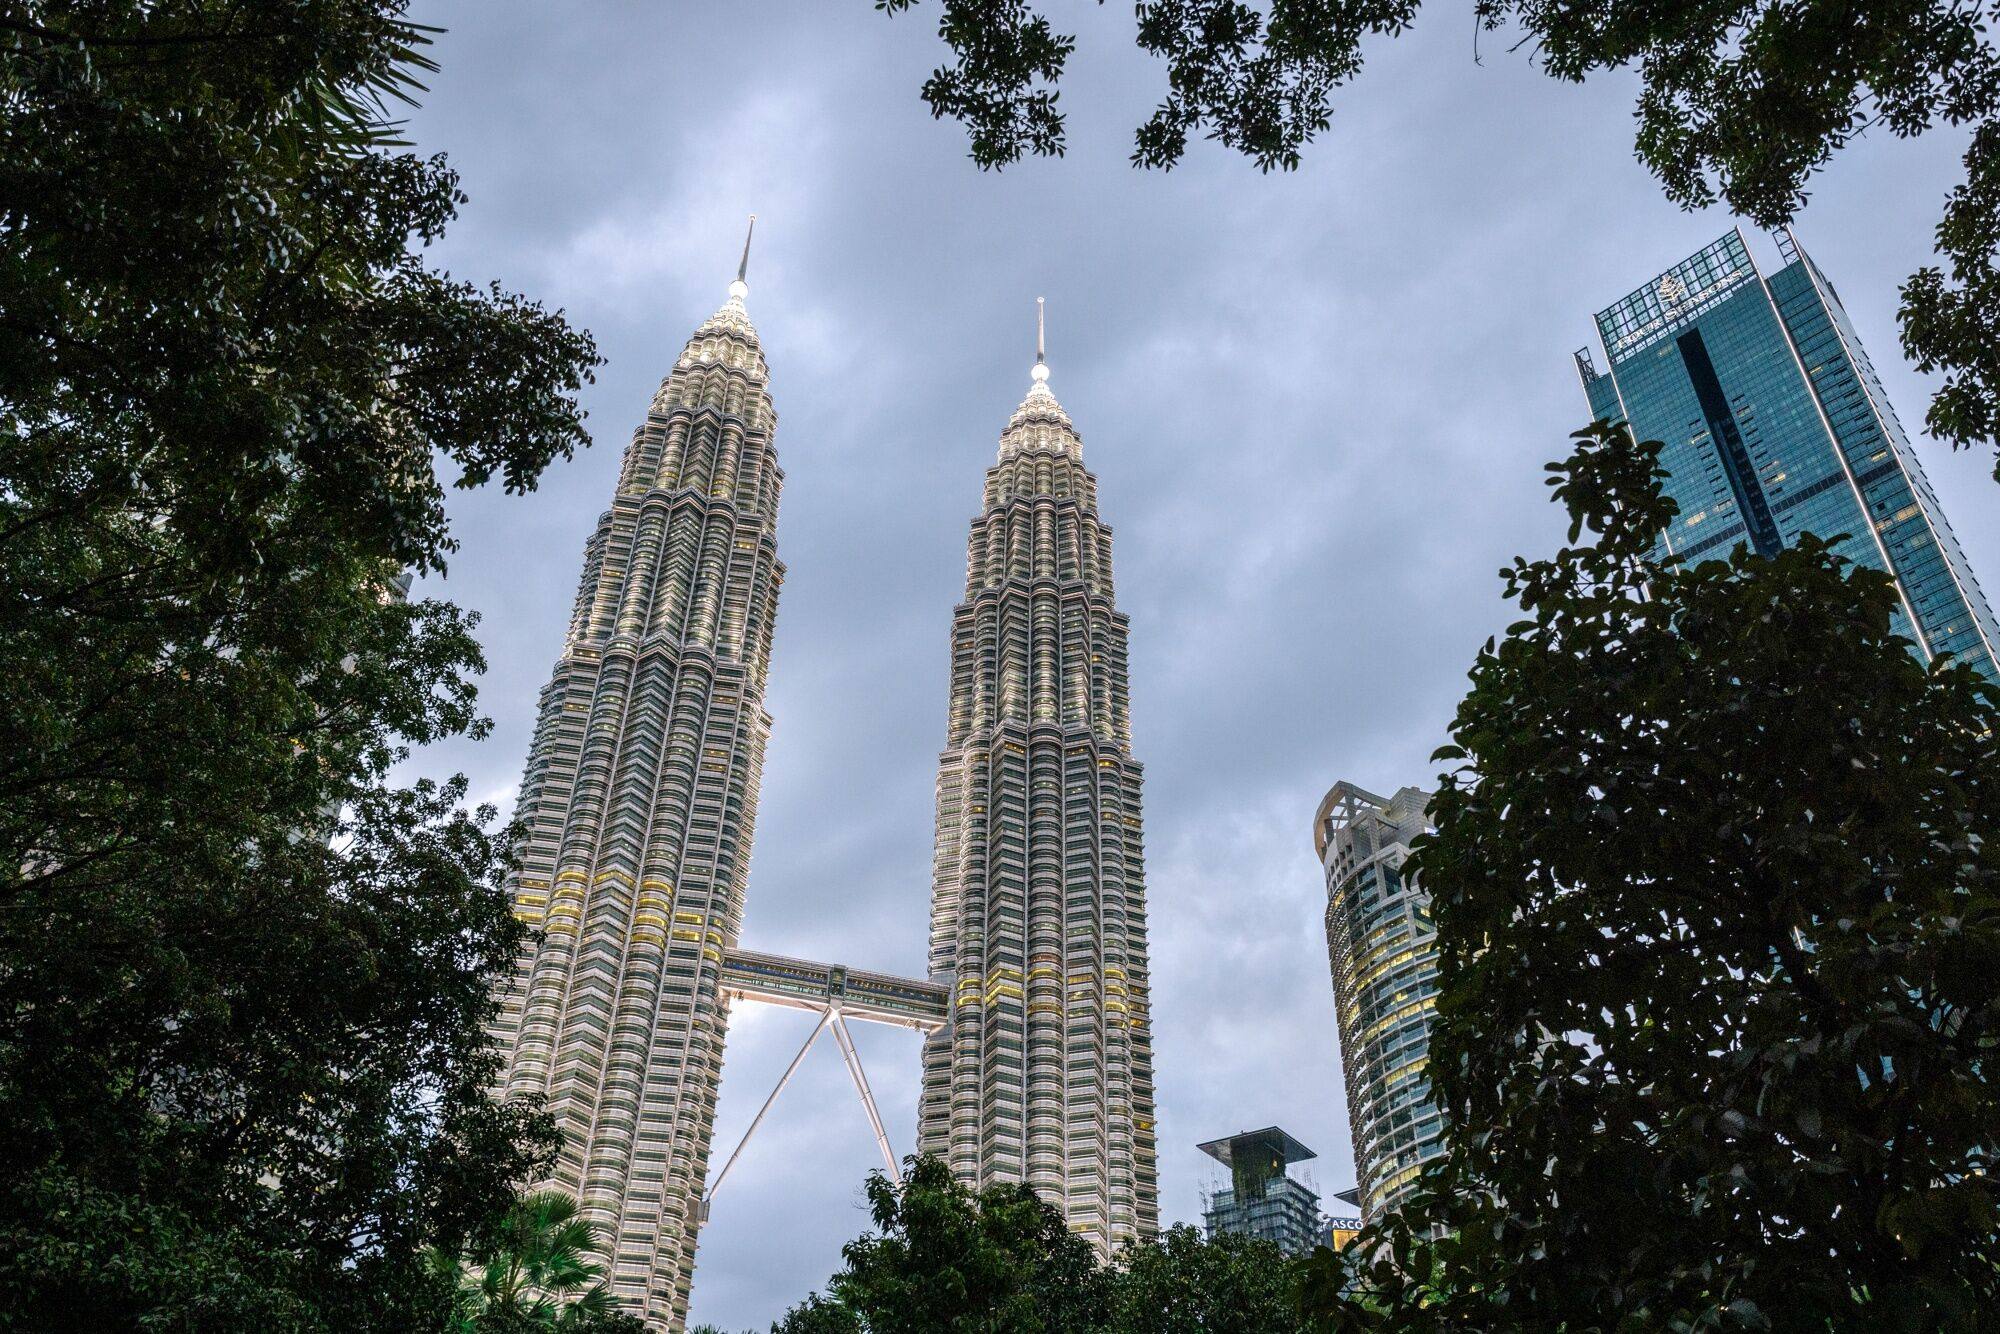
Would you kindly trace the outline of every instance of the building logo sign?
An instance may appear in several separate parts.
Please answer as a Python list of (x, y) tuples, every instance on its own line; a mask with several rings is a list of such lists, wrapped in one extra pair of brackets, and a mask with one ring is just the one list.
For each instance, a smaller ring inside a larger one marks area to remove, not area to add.
[(1733, 231), (1599, 314), (1596, 320), (1608, 355), (1614, 362), (1696, 318), (1756, 272), (1739, 235)]

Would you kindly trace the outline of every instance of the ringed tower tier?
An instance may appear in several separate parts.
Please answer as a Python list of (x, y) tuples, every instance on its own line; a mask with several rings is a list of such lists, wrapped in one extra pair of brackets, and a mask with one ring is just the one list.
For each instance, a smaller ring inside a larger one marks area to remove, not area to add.
[(948, 729), (937, 784), (930, 974), (952, 986), (951, 1024), (926, 1040), (919, 1140), (971, 1186), (1025, 1181), (1104, 1254), (1158, 1231), (1158, 1193), (1139, 765), (1130, 752), (1126, 617), (1113, 601), (1111, 532), (1098, 517), (1095, 478), (1083, 465), (1080, 436), (1049, 388), (1047, 363), (1038, 349), (1031, 388), (1001, 434), (997, 462), (986, 473), (983, 510), (971, 525), (965, 597), (953, 617)]
[(626, 450), (614, 499), (585, 546), (583, 572), (563, 653), (542, 699), (518, 809), (527, 831), (511, 886), (516, 914), (540, 933), (523, 951), (503, 996), (495, 1035), (505, 1059), (504, 1093), (544, 1097), (564, 1136), (546, 1185), (574, 1194), (601, 1237), (612, 1292), (656, 1328), (685, 1322), (729, 1005), (720, 987), (725, 953), (738, 943), (769, 717), (762, 707), (782, 568), (774, 544), (780, 486), (767, 366), (744, 303), (747, 288), (742, 267), (726, 301), (690, 338)]

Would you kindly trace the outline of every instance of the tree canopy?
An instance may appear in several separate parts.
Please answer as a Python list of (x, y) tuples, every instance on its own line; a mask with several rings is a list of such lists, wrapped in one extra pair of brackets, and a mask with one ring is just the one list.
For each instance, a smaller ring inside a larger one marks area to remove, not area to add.
[(877, 1171), (866, 1185), (875, 1231), (845, 1246), (843, 1269), (774, 1327), (774, 1334), (937, 1334), (942, 1331), (988, 1334), (1294, 1334), (1299, 1327), (1293, 1262), (1267, 1242), (1228, 1236), (1206, 1241), (1186, 1225), (1125, 1249), (1114, 1266), (1102, 1263), (1090, 1243), (1069, 1230), (1060, 1212), (1020, 1182), (970, 1190), (938, 1158), (912, 1158), (900, 1187)]
[(491, 1103), (490, 986), (522, 937), (500, 890), (509, 844), (488, 813), (465, 810), (463, 781), (392, 786), (388, 770), (409, 745), (482, 729), (469, 676), (482, 666), (470, 617), (446, 604), (397, 597), (404, 568), (439, 568), (450, 549), (435, 459), (461, 484), (523, 489), (585, 440), (575, 395), (597, 361), (589, 338), (528, 299), (450, 278), (423, 256), (463, 201), (449, 166), (401, 147), (391, 115), (430, 64), (399, 0), (10, 0), (0, 5), (0, 659), (0, 1131), (10, 1150), (0, 1188), (0, 1322), (40, 1328), (406, 1329), (444, 1312), (422, 1248), (457, 1245), (500, 1212), (551, 1136), (535, 1109)]
[[(1641, 77), (1635, 148), (1673, 202), (1690, 209), (1721, 201), (1765, 228), (1790, 222), (1804, 205), (1812, 176), (1852, 139), (1872, 129), (1907, 138), (1944, 126), (1969, 131), (1964, 181), (1950, 196), (1934, 239), (1943, 265), (1923, 267), (1903, 288), (1903, 348), (1921, 369), (1946, 375), (1926, 418), (1930, 431), (1959, 448), (2000, 438), (2000, 355), (1987, 333), (2000, 319), (2000, 56), (1989, 37), (1986, 7), (1949, 0), (1743, 0), (1728, 4), (1641, 0), (1473, 0), (1478, 29), (1510, 32), (1552, 76), (1570, 81), (1635, 66)], [(1182, 159), (1190, 136), (1204, 135), (1248, 156), (1262, 170), (1298, 168), (1308, 145), (1331, 124), (1334, 94), (1361, 72), (1366, 40), (1403, 33), (1419, 13), (1419, 0), (1139, 0), (1136, 44), (1165, 63), (1165, 97), (1136, 132), (1132, 158), (1138, 166), (1169, 169)], [(939, 0), (939, 34), (955, 56), (922, 86), (932, 114), (964, 122), (979, 166), (1000, 168), (1028, 154), (1061, 155), (1067, 139), (1058, 88), (1076, 44), (1027, 0)], [(874, 0), (891, 15), (914, 8), (918, 0)]]
[(1686, 567), (1655, 555), (1656, 535), (1675, 513), (1659, 486), (1658, 447), (1600, 422), (1552, 472), (1556, 495), (1591, 541), (1502, 571), (1524, 617), (1478, 655), (1432, 818), (1409, 866), (1431, 894), (1442, 972), (1427, 1072), (1447, 1123), (1447, 1153), (1409, 1204), (1364, 1232), (1344, 1255), (1346, 1291), (1319, 1275), (1315, 1308), (1335, 1329), (1972, 1330), (1986, 1327), (2000, 1292), (2000, 1196), (1990, 1164), (2000, 1104), (1993, 1063), (2000, 1013), (2000, 691), (1967, 665), (1920, 661), (1893, 625), (1898, 593), (1886, 574), (1848, 563), (1816, 537), (1767, 559), (1746, 550)]
[(1183, 1224), (1170, 1227), (1158, 1237), (1124, 1249), (1111, 1276), (1111, 1310), (1107, 1325), (1108, 1334), (1293, 1334), (1300, 1326), (1298, 1306), (1298, 1265), (1268, 1241), (1226, 1233), (1206, 1239), (1193, 1227)]
[(876, 1231), (844, 1247), (845, 1267), (830, 1280), (825, 1298), (814, 1295), (776, 1327), (785, 1334), (979, 1329), (1008, 1334), (1100, 1328), (1109, 1312), (1107, 1279), (1089, 1243), (1069, 1231), (1060, 1214), (1019, 1182), (972, 1191), (956, 1180), (943, 1160), (924, 1156), (912, 1160), (900, 1186), (878, 1171), (868, 1178), (866, 1192)]

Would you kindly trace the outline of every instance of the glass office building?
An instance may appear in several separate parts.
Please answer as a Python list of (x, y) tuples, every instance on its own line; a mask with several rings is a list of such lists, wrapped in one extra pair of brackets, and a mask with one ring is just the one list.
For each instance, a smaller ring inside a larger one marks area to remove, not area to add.
[(1837, 549), (1851, 560), (1892, 573), (1902, 598), (1895, 625), (1926, 659), (1948, 652), (1995, 679), (1996, 622), (1833, 286), (1787, 231), (1778, 238), (1781, 267), (1762, 273), (1740, 231), (1732, 231), (1596, 315), (1607, 366), (1601, 373), (1586, 348), (1575, 358), (1594, 416), (1629, 422), (1638, 438), (1662, 441), (1668, 491), (1681, 510), (1661, 539), (1661, 551), (1689, 559), (1725, 557), (1738, 542), (1770, 555), (1807, 533), (1846, 536)]
[(1408, 786), (1386, 799), (1344, 781), (1329, 790), (1315, 816), (1315, 842), (1329, 892), (1325, 921), (1362, 1218), (1371, 1221), (1398, 1204), (1412, 1190), (1424, 1164), (1444, 1152), (1442, 1120), (1431, 1098), (1427, 1074), (1430, 1025), (1438, 991), (1438, 957), (1428, 895), (1404, 868), (1413, 838), (1427, 831), (1430, 793)]
[(1231, 1170), (1230, 1186), (1207, 1193), (1204, 1222), (1209, 1238), (1228, 1233), (1269, 1240), (1287, 1255), (1300, 1255), (1326, 1242), (1326, 1221), (1320, 1212), (1318, 1195), (1308, 1184), (1286, 1175), (1289, 1164), (1314, 1158), (1314, 1152), (1276, 1126), (1200, 1144), (1199, 1149)]

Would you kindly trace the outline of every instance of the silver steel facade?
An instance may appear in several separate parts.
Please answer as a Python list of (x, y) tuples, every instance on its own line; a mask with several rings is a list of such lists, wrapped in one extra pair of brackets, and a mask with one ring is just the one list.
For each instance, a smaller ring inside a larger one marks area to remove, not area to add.
[(1362, 1217), (1373, 1221), (1410, 1192), (1423, 1164), (1443, 1152), (1442, 1126), (1427, 1080), (1429, 1030), (1438, 990), (1436, 937), (1426, 892), (1403, 870), (1413, 839), (1428, 830), (1429, 793), (1408, 786), (1386, 799), (1344, 781), (1330, 789), (1315, 815), (1315, 845), (1325, 873), (1329, 899), (1325, 919)]
[(560, 1158), (546, 1184), (575, 1194), (608, 1243), (608, 1277), (614, 1293), (655, 1326), (677, 1327), (685, 1318), (729, 1007), (718, 983), (740, 928), (768, 719), (762, 705), (782, 567), (775, 556), (775, 523), (782, 477), (772, 448), (774, 417), (765, 361), (746, 311), (741, 276), (724, 304), (689, 340), (626, 451), (616, 494), (586, 545), (584, 569), (564, 650), (543, 697), (518, 809), (528, 831), (512, 889), (517, 915), (541, 933), (524, 951), (503, 997), (497, 1038), (507, 1058), (504, 1092), (545, 1097), (565, 1136)]
[(1047, 367), (1038, 357), (1032, 388), (1005, 428), (970, 535), (966, 592), (952, 619), (949, 724), (937, 785), (931, 975), (953, 986), (952, 1024), (925, 1042), (920, 1149), (946, 1158), (960, 1178), (974, 1185), (1024, 1180), (1106, 1254), (1159, 1228), (1139, 764), (1130, 755), (1126, 619), (1113, 602), (1111, 532), (1098, 520), (1095, 479), (1082, 463), (1080, 437), (1047, 386)]

